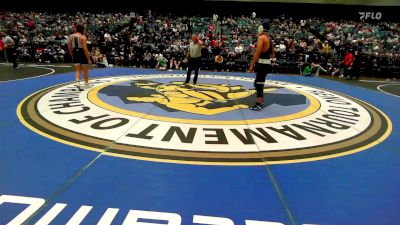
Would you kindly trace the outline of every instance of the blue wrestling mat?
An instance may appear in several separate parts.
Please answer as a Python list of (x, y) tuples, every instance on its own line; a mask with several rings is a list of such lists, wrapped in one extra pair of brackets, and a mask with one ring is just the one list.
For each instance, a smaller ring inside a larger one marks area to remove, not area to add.
[(214, 73), (202, 71), (197, 84), (182, 85), (186, 76), (183, 71), (157, 73), (153, 70), (118, 68), (90, 70), (90, 88), (79, 92), (72, 81), (74, 73), (68, 73), (0, 83), (1, 100), (0, 121), (0, 224), (76, 224), (189, 225), (194, 224), (227, 225), (327, 224), (354, 225), (387, 225), (400, 224), (400, 178), (398, 174), (400, 163), (399, 125), (400, 99), (394, 96), (322, 78), (281, 75), (268, 75), (264, 90), (265, 108), (258, 113), (247, 108), (254, 103), (256, 93), (253, 87), (254, 73)]

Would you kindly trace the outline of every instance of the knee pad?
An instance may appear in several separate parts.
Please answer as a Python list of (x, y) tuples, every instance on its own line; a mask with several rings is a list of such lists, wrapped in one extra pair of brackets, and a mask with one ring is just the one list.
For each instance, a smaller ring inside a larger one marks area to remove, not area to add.
[(255, 83), (255, 87), (257, 92), (257, 97), (263, 97), (263, 94), (264, 84)]

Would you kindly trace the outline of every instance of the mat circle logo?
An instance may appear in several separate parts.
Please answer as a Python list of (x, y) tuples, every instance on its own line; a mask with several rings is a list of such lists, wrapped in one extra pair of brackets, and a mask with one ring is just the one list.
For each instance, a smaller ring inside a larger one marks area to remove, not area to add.
[(162, 162), (214, 165), (254, 165), (291, 163), (312, 161), (337, 157), (354, 153), (367, 149), (381, 142), (391, 133), (392, 125), (387, 116), (371, 105), (355, 98), (321, 88), (280, 81), (267, 81), (264, 89), (265, 107), (261, 112), (250, 111), (247, 107), (254, 102), (256, 92), (253, 87), (254, 78), (244, 77), (209, 75), (200, 76), (198, 85), (183, 85), (184, 75), (159, 75), (137, 75), (99, 78), (91, 81), (91, 88), (81, 92), (77, 90), (73, 83), (60, 84), (37, 92), (29, 96), (20, 103), (17, 112), (20, 119), (25, 126), (44, 136), (60, 142), (112, 156)]

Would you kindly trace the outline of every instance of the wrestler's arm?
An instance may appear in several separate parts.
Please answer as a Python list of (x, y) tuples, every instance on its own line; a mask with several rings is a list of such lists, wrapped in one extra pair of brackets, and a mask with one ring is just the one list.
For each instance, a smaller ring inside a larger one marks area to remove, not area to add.
[(259, 58), (262, 50), (263, 44), (263, 38), (266, 38), (262, 36), (260, 36), (259, 38), (258, 36), (257, 47), (255, 53), (253, 54), (253, 58), (251, 63), (250, 65), (249, 72), (253, 72), (254, 70), (254, 66), (257, 61)]

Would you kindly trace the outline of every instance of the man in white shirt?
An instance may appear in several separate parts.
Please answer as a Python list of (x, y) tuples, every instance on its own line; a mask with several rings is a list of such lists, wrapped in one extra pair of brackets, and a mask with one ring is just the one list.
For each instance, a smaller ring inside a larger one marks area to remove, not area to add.
[(13, 69), (16, 69), (18, 65), (17, 64), (17, 58), (15, 46), (15, 41), (8, 35), (4, 32), (0, 32), (1, 37), (4, 44), (4, 47), (6, 51), (8, 61), (11, 63), (13, 63)]
[(242, 54), (243, 52), (243, 46), (241, 45), (237, 45), (235, 48), (235, 53), (238, 54)]
[(304, 20), (300, 20), (300, 24), (302, 28), (303, 27), (306, 25), (306, 21)]
[(192, 37), (192, 41), (189, 46), (187, 55), (188, 63), (188, 69), (187, 76), (186, 80), (184, 84), (188, 84), (190, 81), (191, 73), (193, 69), (195, 71), (195, 75), (193, 79), (193, 84), (197, 83), (198, 74), (201, 63), (201, 51), (203, 46), (203, 42), (201, 41), (197, 35), (193, 34)]
[(217, 15), (219, 14), (213, 14), (213, 21), (216, 22), (217, 22), (219, 16)]

